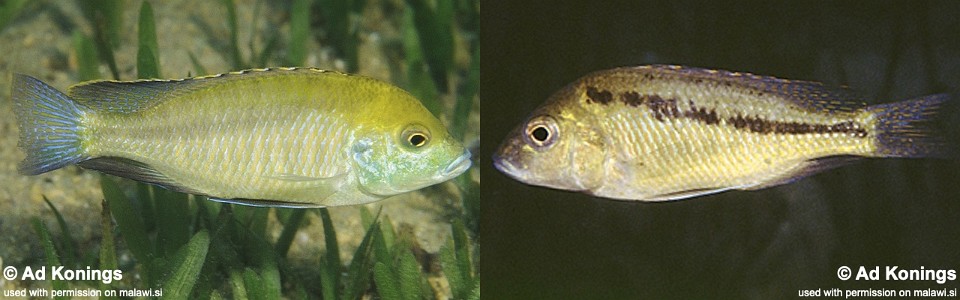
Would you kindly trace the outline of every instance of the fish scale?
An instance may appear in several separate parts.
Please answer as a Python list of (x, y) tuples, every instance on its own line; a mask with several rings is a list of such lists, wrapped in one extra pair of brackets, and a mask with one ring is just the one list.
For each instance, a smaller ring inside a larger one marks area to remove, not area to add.
[(929, 125), (941, 104), (947, 100), (947, 95), (933, 95), (907, 101), (867, 107), (858, 96), (844, 88), (831, 88), (815, 82), (787, 80), (744, 73), (673, 66), (654, 65), (613, 69), (588, 74), (555, 93), (503, 142), (494, 158), (496, 168), (523, 183), (584, 192), (613, 199), (656, 201), (683, 199), (732, 189), (753, 190), (778, 185), (843, 164), (858, 157), (947, 157), (951, 155), (945, 142)]

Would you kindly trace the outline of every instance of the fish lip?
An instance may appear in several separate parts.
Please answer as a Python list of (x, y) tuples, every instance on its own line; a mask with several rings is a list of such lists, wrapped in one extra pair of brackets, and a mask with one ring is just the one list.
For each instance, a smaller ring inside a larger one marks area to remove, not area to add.
[(458, 175), (464, 172), (469, 169), (472, 163), (470, 159), (472, 154), (468, 151), (465, 151), (462, 155), (458, 157), (449, 163), (441, 172), (444, 177), (450, 177)]
[(519, 179), (518, 174), (519, 169), (514, 165), (506, 159), (502, 159), (499, 155), (494, 155), (493, 160), (494, 167), (501, 172), (513, 178)]

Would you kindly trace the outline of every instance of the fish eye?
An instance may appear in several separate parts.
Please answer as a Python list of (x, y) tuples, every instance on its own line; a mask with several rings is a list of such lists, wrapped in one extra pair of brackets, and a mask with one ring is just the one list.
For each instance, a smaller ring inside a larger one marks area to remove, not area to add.
[(548, 116), (540, 116), (530, 120), (526, 125), (525, 136), (525, 140), (536, 148), (540, 149), (544, 149), (551, 146), (556, 142), (558, 133), (558, 128), (554, 119)]
[(401, 136), (402, 142), (404, 140), (405, 146), (416, 149), (417, 148), (421, 148), (429, 143), (429, 132), (422, 126), (414, 124), (408, 126), (402, 131)]
[(422, 134), (418, 133), (414, 133), (409, 136), (408, 141), (410, 144), (416, 147), (420, 147), (424, 145), (426, 141), (426, 137)]
[(541, 143), (546, 141), (550, 136), (549, 130), (546, 127), (542, 125), (538, 125), (533, 129), (531, 133), (531, 137), (536, 141), (541, 142)]

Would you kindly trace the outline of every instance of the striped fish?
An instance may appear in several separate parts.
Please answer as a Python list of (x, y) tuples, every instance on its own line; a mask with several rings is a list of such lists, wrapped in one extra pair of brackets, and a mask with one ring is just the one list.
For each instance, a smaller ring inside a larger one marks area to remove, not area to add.
[(653, 201), (677, 200), (730, 190), (755, 190), (782, 184), (865, 157), (948, 157), (944, 139), (933, 133), (928, 123), (948, 96), (932, 95), (902, 102), (868, 106), (854, 93), (846, 89), (828, 87), (816, 82), (788, 80), (742, 73), (675, 66), (654, 65), (622, 68), (596, 72), (581, 78), (555, 93), (504, 141), (494, 157), (495, 168), (513, 178), (528, 184), (582, 192), (613, 199)]

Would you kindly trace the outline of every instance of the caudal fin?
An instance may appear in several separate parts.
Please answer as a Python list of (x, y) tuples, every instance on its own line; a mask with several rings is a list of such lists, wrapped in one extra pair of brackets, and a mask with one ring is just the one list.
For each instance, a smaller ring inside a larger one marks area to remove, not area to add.
[(20, 135), (19, 145), (26, 153), (26, 157), (17, 167), (22, 174), (31, 175), (40, 174), (82, 161), (85, 157), (78, 132), (81, 126), (80, 121), (84, 113), (76, 103), (64, 94), (35, 78), (20, 74), (15, 74), (12, 83), (12, 97), (14, 101), (14, 111), (18, 120)]
[(877, 155), (884, 157), (924, 157), (947, 158), (953, 155), (952, 151), (943, 136), (934, 129), (932, 122), (942, 104), (949, 100), (949, 94), (936, 94), (901, 102), (878, 105), (871, 108), (876, 114), (878, 120), (877, 131), (878, 146)]

